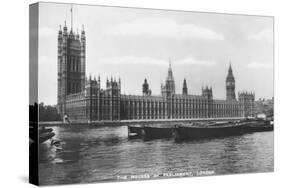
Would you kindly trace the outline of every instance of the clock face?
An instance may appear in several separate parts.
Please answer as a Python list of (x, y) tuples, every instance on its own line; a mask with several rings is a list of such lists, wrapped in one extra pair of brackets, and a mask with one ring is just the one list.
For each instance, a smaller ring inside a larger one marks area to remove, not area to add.
[(226, 85), (228, 86), (232, 86), (234, 84), (231, 82), (227, 82)]

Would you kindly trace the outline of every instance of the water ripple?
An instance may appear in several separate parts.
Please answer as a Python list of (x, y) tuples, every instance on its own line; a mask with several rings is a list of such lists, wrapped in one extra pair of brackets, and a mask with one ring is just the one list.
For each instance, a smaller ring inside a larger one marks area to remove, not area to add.
[(117, 180), (117, 176), (128, 175), (158, 174), (163, 176), (163, 173), (196, 172), (203, 170), (212, 170), (217, 174), (242, 173), (273, 171), (273, 132), (265, 132), (228, 137), (216, 139), (209, 139), (185, 142), (175, 142), (174, 139), (158, 139), (154, 140), (132, 139), (128, 139), (127, 134), (127, 127), (123, 126), (117, 127), (101, 127), (75, 126), (73, 127), (54, 127), (55, 135), (54, 139), (61, 140), (60, 146), (52, 146), (49, 141), (39, 146), (39, 153), (40, 184), (44, 185), (51, 184), (60, 184), (115, 180)]

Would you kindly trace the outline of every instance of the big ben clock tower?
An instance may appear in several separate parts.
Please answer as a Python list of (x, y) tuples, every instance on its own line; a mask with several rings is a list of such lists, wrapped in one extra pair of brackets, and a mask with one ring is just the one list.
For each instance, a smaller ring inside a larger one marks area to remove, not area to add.
[(231, 64), (230, 64), (227, 77), (226, 78), (226, 99), (229, 100), (236, 100), (235, 91), (235, 79), (233, 75)]

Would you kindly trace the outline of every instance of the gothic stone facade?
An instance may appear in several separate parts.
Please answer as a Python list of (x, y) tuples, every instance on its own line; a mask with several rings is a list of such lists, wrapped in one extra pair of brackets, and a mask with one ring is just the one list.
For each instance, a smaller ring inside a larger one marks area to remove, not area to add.
[(71, 121), (101, 121), (105, 120), (109, 121), (130, 120), (167, 119), (183, 119), (206, 118), (248, 117), (253, 114), (254, 103), (255, 97), (253, 93), (241, 92), (236, 100), (235, 89), (235, 79), (230, 65), (226, 79), (226, 100), (219, 100), (213, 99), (212, 87), (203, 87), (201, 95), (190, 95), (188, 91), (186, 79), (183, 80), (182, 94), (176, 94), (175, 89), (175, 82), (171, 66), (171, 61), (168, 69), (168, 73), (165, 84), (161, 84), (161, 95), (152, 95), (146, 78), (142, 87), (143, 95), (127, 95), (121, 94), (121, 80), (111, 79), (106, 81), (106, 89), (101, 88), (101, 84), (100, 77), (87, 79), (85, 75), (85, 50), (86, 40), (84, 28), (80, 37), (78, 33), (75, 34), (72, 29), (68, 32), (65, 24), (63, 31), (59, 30), (58, 39), (58, 111), (62, 117), (67, 114)]
[(62, 32), (61, 27), (58, 33), (58, 68), (57, 66), (58, 74), (57, 81), (58, 85), (57, 90), (58, 90), (57, 95), (57, 105), (58, 111), (60, 115), (66, 114), (66, 102), (69, 95), (80, 93), (84, 91), (85, 87), (85, 68), (86, 70), (85, 63), (85, 53), (86, 43), (85, 32), (82, 28), (81, 39), (79, 33), (74, 34), (72, 27), (68, 33), (67, 27), (65, 22)]

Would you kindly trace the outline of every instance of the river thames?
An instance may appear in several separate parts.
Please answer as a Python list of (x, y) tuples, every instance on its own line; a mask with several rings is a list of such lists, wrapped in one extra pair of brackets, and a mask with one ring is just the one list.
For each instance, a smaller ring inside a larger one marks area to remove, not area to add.
[(128, 138), (128, 131), (126, 126), (106, 127), (72, 126), (71, 127), (64, 126), (60, 127), (53, 127), (55, 134), (54, 140), (60, 140), (60, 144), (52, 145), (50, 140), (45, 143), (40, 145), (39, 152), (39, 181), (41, 185), (84, 183), (106, 181), (132, 180), (139, 179), (188, 176), (217, 175), (239, 173), (270, 172), (274, 170), (274, 155), (273, 132), (261, 132), (228, 137), (223, 138), (199, 140), (194, 141), (176, 142), (173, 138), (165, 139), (144, 140), (140, 138), (136, 139)]

